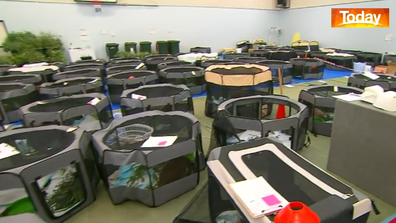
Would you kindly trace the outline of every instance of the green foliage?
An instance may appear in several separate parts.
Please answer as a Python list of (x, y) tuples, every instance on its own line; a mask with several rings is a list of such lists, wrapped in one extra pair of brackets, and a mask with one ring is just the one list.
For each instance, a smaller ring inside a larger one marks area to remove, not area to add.
[(11, 59), (10, 61), (10, 56), (6, 55), (0, 55), (0, 65), (3, 65), (12, 64)]
[(12, 32), (8, 34), (3, 44), (4, 51), (13, 54), (10, 58), (11, 62), (17, 65), (21, 65), (30, 63), (43, 62), (64, 62), (65, 58), (63, 54), (63, 45), (59, 37), (49, 33), (41, 33), (37, 35), (27, 31), (23, 32)]
[(144, 57), (151, 55), (155, 55), (156, 53), (141, 52), (139, 53), (129, 52), (123, 51), (119, 51), (115, 56), (115, 58), (129, 58), (134, 57), (138, 58), (142, 60), (144, 59)]
[(83, 186), (79, 179), (76, 171), (72, 171), (65, 173), (66, 170), (62, 169), (64, 175), (65, 174), (63, 179), (61, 183), (57, 185), (53, 192), (53, 194), (47, 198), (47, 202), (52, 212), (57, 212), (64, 211), (79, 203), (85, 199), (85, 195)]

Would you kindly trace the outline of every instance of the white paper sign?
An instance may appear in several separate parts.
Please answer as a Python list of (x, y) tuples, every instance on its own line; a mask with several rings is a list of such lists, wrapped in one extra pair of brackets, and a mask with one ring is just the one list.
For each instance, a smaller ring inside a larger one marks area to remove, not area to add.
[(133, 95), (132, 93), (131, 98), (140, 100), (144, 100), (148, 98), (147, 97), (142, 95), (134, 94)]
[(145, 64), (143, 63), (139, 63), (141, 64), (137, 64), (139, 65), (135, 67), (135, 69), (139, 69), (143, 67)]
[(173, 145), (173, 144), (176, 140), (179, 137), (175, 136), (163, 136), (161, 137), (151, 137), (143, 143), (142, 148), (162, 147), (167, 147)]
[(3, 159), (16, 155), (21, 153), (14, 147), (12, 147), (12, 146), (5, 143), (1, 143), (0, 146), (0, 159)]
[(369, 72), (364, 72), (363, 75), (373, 80), (375, 80), (379, 78), (379, 76), (373, 73)]
[(335, 96), (332, 97), (336, 98), (346, 101), (350, 102), (352, 101), (356, 101), (361, 99), (361, 95), (353, 94), (347, 94), (343, 95), (339, 95)]
[(95, 98), (91, 100), (88, 102), (88, 104), (93, 105), (95, 105), (100, 102), (100, 99), (99, 98)]

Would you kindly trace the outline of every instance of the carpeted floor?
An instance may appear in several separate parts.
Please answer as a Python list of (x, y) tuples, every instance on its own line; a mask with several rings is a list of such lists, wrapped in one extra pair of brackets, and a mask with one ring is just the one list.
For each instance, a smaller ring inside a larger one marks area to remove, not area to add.
[[(130, 222), (139, 223), (158, 222), (171, 223), (204, 183), (207, 179), (207, 172), (202, 170), (201, 177), (202, 175), (200, 186), (194, 190), (159, 207), (155, 208), (150, 208), (135, 202), (128, 202), (115, 206), (111, 202), (103, 185), (99, 185), (99, 189), (96, 202), (81, 212), (77, 214), (67, 221), (69, 223), (86, 223), (90, 222), (101, 223), (115, 222), (113, 223)], [(309, 160), (321, 168), (326, 169), (330, 141), (328, 137), (319, 136), (315, 137), (311, 135), (312, 143), (308, 148), (304, 148), (300, 153)], [(212, 120), (204, 115), (204, 109), (205, 97), (199, 97), (194, 99), (195, 115), (200, 121), (202, 127), (203, 139), (203, 145), (206, 150), (210, 142), (210, 132)], [(367, 195), (374, 200), (379, 209), (382, 212), (379, 216), (372, 213), (369, 219), (369, 223), (378, 223), (383, 221), (396, 212), (396, 208), (389, 205), (369, 194), (362, 191)], [(284, 94), (293, 99), (297, 99), (300, 90), (311, 84), (322, 84), (324, 81), (316, 81), (312, 82), (294, 83), (292, 87), (284, 87)], [(329, 84), (340, 85), (345, 85), (347, 80), (344, 76), (350, 75), (350, 72), (327, 73), (326, 78), (337, 78), (325, 81)], [(279, 94), (279, 89), (275, 88), (275, 93)]]

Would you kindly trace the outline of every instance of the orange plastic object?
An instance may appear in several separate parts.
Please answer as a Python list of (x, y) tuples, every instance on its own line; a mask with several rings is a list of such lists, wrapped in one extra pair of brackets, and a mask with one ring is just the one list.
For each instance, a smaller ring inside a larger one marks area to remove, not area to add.
[(274, 223), (320, 223), (320, 219), (317, 214), (310, 209), (304, 204), (300, 202), (290, 202), (289, 205), (284, 208), (275, 216)]
[(276, 115), (276, 119), (281, 119), (286, 118), (286, 110), (284, 105), (279, 104), (278, 107), (278, 109)]

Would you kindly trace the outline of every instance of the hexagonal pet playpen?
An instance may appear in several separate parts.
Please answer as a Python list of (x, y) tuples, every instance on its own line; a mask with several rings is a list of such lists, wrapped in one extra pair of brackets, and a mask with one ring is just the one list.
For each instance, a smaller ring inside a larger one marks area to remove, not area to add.
[(316, 59), (316, 58), (324, 60), (326, 59), (326, 55), (330, 53), (329, 52), (321, 51), (311, 51), (309, 55), (310, 55), (311, 58)]
[(11, 83), (0, 83), (0, 107), (2, 119), (4, 124), (20, 121), (22, 118), (21, 112), (18, 110), (23, 106), (33, 102), (39, 100), (39, 96), (38, 92), (36, 88), (33, 84)]
[(211, 53), (211, 48), (209, 47), (192, 47), (194, 48), (190, 48), (190, 52), (193, 53)]
[[(119, 65), (117, 66), (108, 67), (106, 70), (107, 79), (109, 75), (117, 73), (129, 71), (137, 69), (139, 65), (135, 66), (136, 65)], [(138, 71), (139, 70), (146, 70), (145, 64), (143, 67), (139, 67)]]
[(267, 58), (271, 60), (277, 60), (288, 61), (293, 58), (295, 58), (297, 57), (296, 52), (292, 49), (278, 49), (269, 52), (269, 56)]
[(103, 93), (103, 85), (101, 79), (98, 77), (80, 77), (76, 78), (70, 78), (62, 79), (52, 83), (48, 82), (41, 85), (39, 90), (41, 99), (46, 100), (44, 99), (49, 99), (56, 98), (62, 96), (68, 96), (77, 94), (96, 93)]
[[(324, 59), (339, 66), (346, 67), (346, 68), (353, 69), (356, 56), (351, 54), (339, 53), (327, 53)], [(326, 64), (326, 68), (336, 70), (345, 70), (336, 66), (331, 66), (333, 65)]]
[(383, 56), (383, 60), (382, 62), (383, 64), (387, 64), (389, 61), (394, 62), (396, 63), (396, 54), (386, 54)]
[(253, 96), (230, 99), (223, 102), (218, 106), (218, 112), (213, 122), (211, 149), (219, 147), (258, 139), (258, 138), (267, 137), (279, 142), (296, 151), (301, 150), (306, 145), (307, 137), (307, 127), (309, 115), (309, 110), (305, 105), (296, 101), (292, 100), (285, 96), (266, 95), (268, 96)]
[[(252, 51), (251, 49), (250, 56), (252, 57), (256, 57), (267, 58), (267, 59), (269, 58), (270, 50), (268, 49), (253, 49)], [(265, 60), (264, 58), (263, 60)]]
[(266, 58), (260, 57), (237, 57), (239, 58), (234, 59), (234, 61), (244, 63), (250, 63), (254, 64), (260, 62), (258, 61), (266, 60)]
[(259, 61), (258, 64), (268, 67), (271, 70), (272, 74), (272, 78), (274, 83), (279, 83), (279, 70), (277, 69), (280, 69), (282, 74), (283, 80), (282, 84), (289, 84), (291, 83), (293, 78), (292, 73), (292, 65), (291, 63), (287, 61), (275, 60), (261, 60), (263, 61)]
[(106, 95), (97, 93), (92, 93), (90, 94), (82, 94), (41, 101), (34, 102), (25, 106), (20, 109), (23, 116), (23, 123), (25, 127), (33, 127), (49, 125), (54, 125), (77, 126), (90, 132), (106, 128), (113, 118), (110, 102)]
[(177, 57), (175, 57), (171, 55), (166, 55), (168, 54), (163, 55), (159, 54), (161, 55), (156, 55), (148, 56), (144, 58), (144, 62), (147, 68), (148, 69), (154, 71), (158, 71), (158, 65), (165, 62), (174, 61), (178, 61)]
[(8, 74), (12, 75), (17, 74), (21, 75), (22, 74), (37, 74), (41, 76), (42, 76), (43, 81), (48, 82), (53, 81), (53, 75), (59, 72), (59, 68), (58, 66), (48, 65), (44, 65), (42, 66), (32, 66), (22, 67), (12, 68), (8, 70)]
[(85, 68), (83, 69), (79, 69), (68, 71), (60, 72), (53, 75), (53, 80), (57, 81), (58, 80), (70, 78), (89, 77), (102, 77), (102, 71), (101, 69), (89, 68)]
[(155, 71), (143, 70), (130, 70), (128, 71), (108, 75), (107, 80), (107, 85), (110, 98), (112, 103), (120, 103), (120, 99), (122, 94), (124, 90), (129, 89), (134, 89), (144, 85), (157, 84), (158, 76)]
[(92, 203), (95, 197), (94, 192), (99, 179), (96, 173), (96, 169), (90, 134), (80, 129), (73, 127), (51, 125), (51, 126), (17, 129), (0, 133), (2, 151), (7, 151), (8, 156), (4, 157), (0, 160), (0, 194), (5, 196), (0, 196), (0, 207), (1, 217), (14, 216), (18, 219), (18, 214), (29, 213), (35, 213), (46, 222), (57, 223), (63, 222)]
[(272, 74), (268, 67), (260, 65), (246, 64), (248, 65), (213, 65), (207, 68), (205, 72), (206, 90), (207, 95), (205, 105), (205, 116), (212, 117), (217, 113), (217, 106), (222, 102), (228, 99), (256, 95), (263, 95), (272, 94), (273, 92)]
[(0, 83), (17, 83), (30, 84), (39, 85), (44, 82), (43, 81), (42, 76), (37, 74), (16, 74), (14, 75), (0, 76)]
[(205, 163), (200, 160), (204, 157), (202, 147), (200, 125), (198, 121), (192, 114), (178, 111), (171, 112), (149, 111), (116, 119), (105, 129), (93, 134), (93, 143), (99, 158), (99, 168), (102, 179), (114, 204), (119, 204), (128, 200), (136, 200), (148, 206), (159, 206), (193, 189), (198, 185), (200, 164)]
[[(278, 143), (274, 143), (272, 140), (264, 138), (255, 141), (217, 148), (209, 156), (207, 164), (209, 169), (208, 183), (191, 201), (175, 219), (173, 223), (225, 223), (240, 223), (255, 222), (268, 223), (273, 222), (276, 213), (258, 218), (253, 218), (233, 190), (230, 184), (246, 180), (253, 180), (259, 177), (265, 178), (261, 185), (272, 191), (268, 197), (267, 202), (279, 203), (281, 197), (287, 202), (295, 201), (301, 202), (319, 216), (321, 223), (366, 223), (374, 206), (371, 200), (361, 192), (347, 185), (310, 162), (297, 153)], [(292, 223), (288, 220), (279, 222)]]
[(325, 65), (324, 62), (316, 59), (308, 58), (294, 58), (290, 60), (290, 61), (293, 67), (292, 72), (293, 77), (303, 79), (322, 79), (324, 74)]
[(194, 113), (193, 101), (192, 100), (192, 95), (188, 87), (184, 85), (162, 84), (158, 84), (154, 85), (150, 85), (142, 86), (138, 88), (134, 89), (124, 90), (121, 97), (120, 101), (122, 116), (134, 114), (146, 111), (157, 110), (165, 112), (174, 111), (180, 111)]
[(235, 60), (236, 58), (243, 57), (249, 57), (249, 54), (247, 53), (226, 53), (223, 55), (223, 59), (228, 60)]
[(104, 63), (102, 62), (91, 62), (81, 61), (83, 62), (75, 63), (71, 64), (64, 67), (64, 71), (82, 70), (85, 69), (104, 69)]
[(361, 62), (366, 63), (366, 64), (371, 66), (374, 67), (381, 64), (382, 56), (382, 54), (381, 53), (367, 52), (360, 52), (355, 56), (357, 57), (356, 60), (357, 62)]
[(299, 98), (298, 100), (309, 108), (310, 112), (310, 116), (308, 124), (308, 130), (316, 135), (331, 136), (332, 127), (333, 119), (334, 119), (335, 103), (337, 99), (335, 96), (343, 95), (348, 94), (359, 94), (363, 93), (363, 90), (354, 87), (344, 86), (320, 85), (318, 86), (310, 86), (300, 91)]
[(13, 65), (1, 64), (0, 67), (0, 75), (6, 75), (8, 74), (8, 70), (14, 67)]
[(192, 95), (204, 93), (206, 87), (205, 83), (204, 70), (203, 68), (190, 65), (191, 66), (174, 66), (168, 67), (163, 69), (158, 72), (159, 80), (160, 83), (169, 83), (177, 85), (182, 84), (186, 85), (190, 90)]
[(372, 79), (368, 77), (361, 73), (352, 73), (348, 79), (348, 86), (355, 87), (359, 88), (364, 90), (365, 87), (373, 86), (374, 85), (378, 85), (382, 87), (383, 89), (387, 91), (392, 90), (396, 90), (396, 77), (391, 75), (379, 74), (375, 74), (379, 77), (376, 79)]
[(135, 67), (141, 64), (143, 62), (139, 59), (135, 58), (119, 58), (115, 60), (114, 59), (110, 61), (107, 65), (108, 68), (111, 67), (124, 65), (135, 66)]
[(213, 59), (215, 60), (210, 60), (204, 61), (201, 63), (201, 67), (203, 67), (205, 69), (213, 65), (222, 65), (233, 64), (236, 62), (233, 60), (217, 59)]
[(184, 61), (171, 61), (169, 62), (165, 62), (158, 64), (158, 70), (160, 70), (170, 67), (188, 66), (192, 66), (194, 65), (190, 62)]

